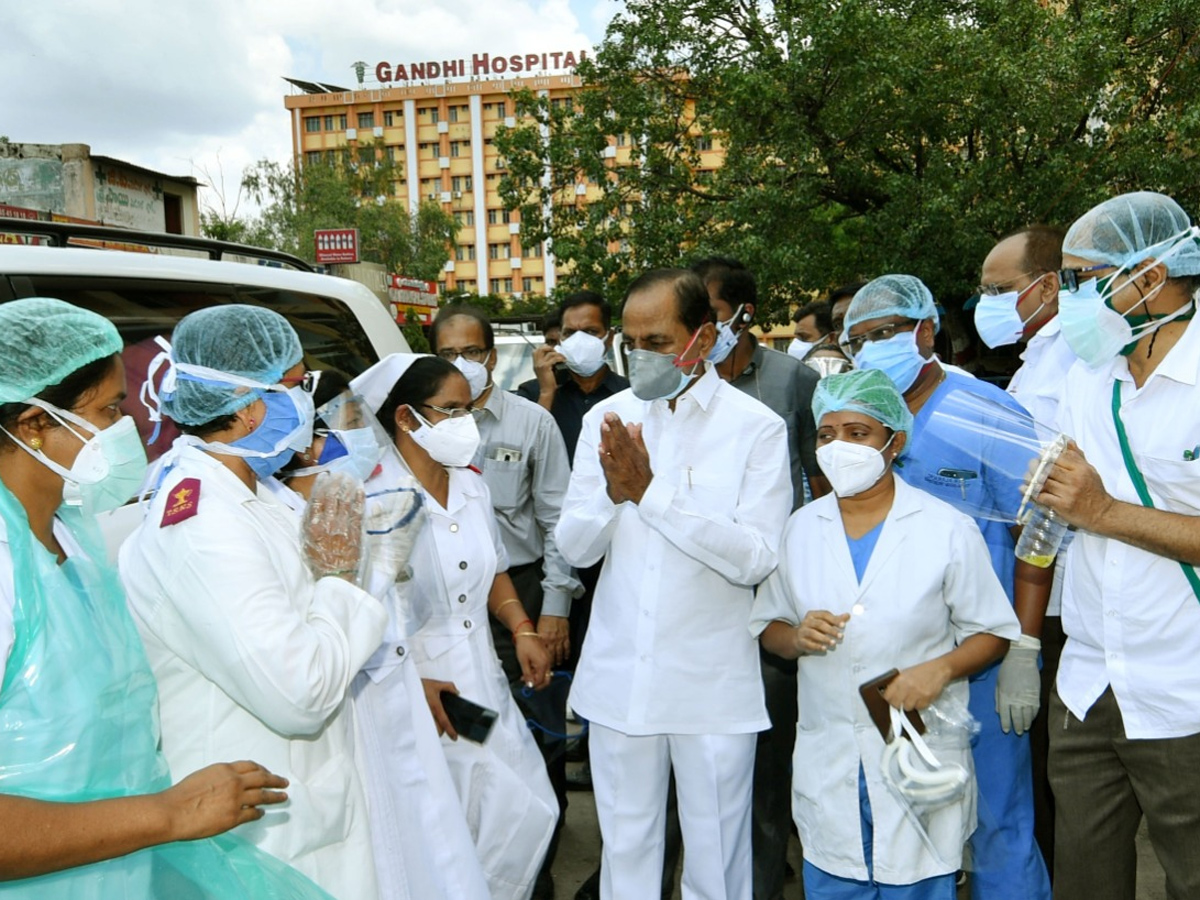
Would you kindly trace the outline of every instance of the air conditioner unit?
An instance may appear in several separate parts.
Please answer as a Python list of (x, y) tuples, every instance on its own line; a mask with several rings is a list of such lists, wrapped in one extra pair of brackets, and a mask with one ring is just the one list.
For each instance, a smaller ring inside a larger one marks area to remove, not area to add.
[(453, 194), (453, 198), (456, 199), (461, 199), (463, 195), (463, 191), (454, 191)]
[(432, 192), (427, 195), (427, 199), (430, 200), (436, 200), (438, 196), (437, 192)]

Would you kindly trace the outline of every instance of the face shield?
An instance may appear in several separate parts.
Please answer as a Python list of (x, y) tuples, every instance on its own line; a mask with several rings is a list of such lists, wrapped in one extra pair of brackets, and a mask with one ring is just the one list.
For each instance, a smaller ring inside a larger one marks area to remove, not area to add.
[(319, 438), (323, 443), (315, 464), (287, 473), (293, 477), (315, 475), (324, 472), (345, 472), (364, 483), (372, 474), (391, 445), (391, 441), (360, 395), (344, 391), (320, 407), (315, 413), (314, 444)]

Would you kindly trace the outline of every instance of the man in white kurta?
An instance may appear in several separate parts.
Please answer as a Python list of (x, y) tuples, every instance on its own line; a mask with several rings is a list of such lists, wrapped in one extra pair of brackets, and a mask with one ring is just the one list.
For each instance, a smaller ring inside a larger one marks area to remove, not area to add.
[[(556, 533), (563, 555), (580, 568), (605, 559), (570, 699), (572, 708), (591, 723), (591, 758), (597, 808), (604, 843), (601, 888), (603, 898), (659, 897), (668, 771), (674, 769), (685, 848), (684, 898), (749, 898), (751, 885), (750, 840), (751, 780), (756, 733), (767, 728), (757, 649), (746, 629), (755, 587), (775, 566), (776, 550), (792, 500), (785, 424), (767, 407), (722, 381), (703, 361), (715, 338), (704, 285), (690, 272), (658, 269), (635, 282), (626, 298), (625, 337), (632, 347), (631, 388), (596, 406), (584, 419), (568, 493)], [(643, 401), (635, 393), (659, 393), (640, 380), (643, 362), (670, 354), (685, 385), (671, 397)], [(643, 483), (633, 490), (611, 467), (611, 460), (633, 452), (642, 460)], [(626, 425), (640, 425), (640, 433), (627, 437)]]

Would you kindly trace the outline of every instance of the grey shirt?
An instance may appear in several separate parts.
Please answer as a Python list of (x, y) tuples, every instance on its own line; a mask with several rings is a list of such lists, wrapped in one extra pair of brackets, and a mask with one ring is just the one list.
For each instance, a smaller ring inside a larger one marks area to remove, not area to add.
[(765, 347), (755, 339), (756, 347), (750, 363), (744, 371), (729, 383), (758, 400), (784, 419), (786, 424), (793, 491), (793, 510), (803, 504), (804, 493), (804, 473), (820, 474), (815, 454), (815, 423), (812, 411), (812, 397), (819, 378), (815, 371), (790, 355)]
[(571, 472), (563, 439), (552, 416), (544, 408), (521, 397), (494, 388), (475, 419), (482, 439), (473, 464), (480, 469), (489, 489), (500, 532), (513, 567), (544, 559), (542, 615), (568, 616), (572, 599), (582, 591), (579, 581), (561, 555), (553, 538)]

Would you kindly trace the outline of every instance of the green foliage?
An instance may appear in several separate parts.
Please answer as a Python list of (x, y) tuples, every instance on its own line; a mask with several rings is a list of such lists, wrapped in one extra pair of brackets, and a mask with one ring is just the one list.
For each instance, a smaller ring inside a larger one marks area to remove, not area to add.
[[(564, 288), (590, 287), (618, 295), (632, 277), (649, 266), (673, 265), (715, 252), (738, 256), (760, 276), (763, 321), (783, 321), (789, 303), (844, 282), (894, 271), (919, 275), (942, 301), (955, 305), (970, 293), (983, 258), (998, 237), (1032, 222), (1066, 225), (1095, 203), (1115, 193), (1137, 189), (1164, 190), (1192, 211), (1200, 211), (1200, 182), (1194, 175), (1200, 125), (1200, 0), (1039, 3), (1032, 0), (774, 0), (627, 0), (595, 56), (578, 68), (586, 86), (569, 110), (527, 92), (518, 100), (519, 126), (497, 132), (497, 145), (509, 166), (499, 188), (509, 208), (521, 208), (524, 240), (550, 240)], [(724, 147), (724, 164), (714, 172), (699, 172), (698, 136)], [(580, 182), (600, 190), (599, 200), (585, 205), (574, 200)], [(624, 136), (616, 159), (604, 153), (616, 135)]]
[(289, 252), (311, 262), (315, 259), (314, 230), (357, 227), (360, 235), (360, 259), (381, 264), (389, 271), (424, 280), (436, 281), (450, 254), (459, 225), (436, 202), (423, 202), (415, 212), (409, 211), (406, 199), (395, 195), (400, 172), (398, 165), (390, 160), (381, 146), (345, 150), (340, 160), (308, 163), (298, 169), (262, 159), (244, 175), (243, 188), (261, 207), (259, 218), (244, 224), (248, 242)]
[(419, 315), (413, 308), (407, 308), (405, 314), (405, 322), (401, 329), (411, 351), (415, 353), (431, 353), (431, 346), (419, 319)]

